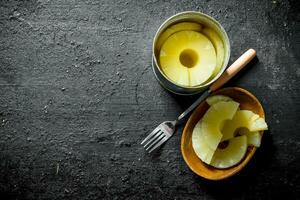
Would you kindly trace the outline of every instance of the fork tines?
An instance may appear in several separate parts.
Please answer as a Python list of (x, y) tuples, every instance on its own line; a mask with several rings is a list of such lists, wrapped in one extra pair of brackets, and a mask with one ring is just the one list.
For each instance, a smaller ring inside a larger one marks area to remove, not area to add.
[(150, 153), (154, 150), (160, 146), (167, 140), (167, 136), (161, 129), (157, 127), (154, 131), (149, 134), (141, 143), (148, 152)]

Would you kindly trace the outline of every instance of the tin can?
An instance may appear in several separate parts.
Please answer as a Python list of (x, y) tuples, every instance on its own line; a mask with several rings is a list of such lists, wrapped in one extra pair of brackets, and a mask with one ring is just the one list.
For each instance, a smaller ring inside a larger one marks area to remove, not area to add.
[[(153, 71), (159, 83), (166, 89), (173, 93), (181, 95), (191, 95), (199, 93), (204, 90), (216, 80), (218, 79), (220, 75), (224, 72), (228, 63), (230, 56), (230, 45), (228, 37), (226, 32), (219, 22), (213, 18), (203, 13), (194, 11), (185, 11), (187, 12), (182, 12), (175, 15), (167, 19), (159, 28), (156, 33), (153, 41), (152, 52), (152, 65)], [(198, 23), (206, 27), (212, 28), (213, 30), (217, 32), (221, 39), (223, 43), (224, 47), (224, 51), (225, 53), (223, 63), (219, 72), (213, 79), (206, 83), (200, 85), (194, 86), (181, 86), (175, 83), (166, 76), (161, 69), (159, 65), (159, 53), (160, 49), (157, 49), (157, 43), (158, 39), (163, 32), (169, 27), (180, 22), (193, 22)]]

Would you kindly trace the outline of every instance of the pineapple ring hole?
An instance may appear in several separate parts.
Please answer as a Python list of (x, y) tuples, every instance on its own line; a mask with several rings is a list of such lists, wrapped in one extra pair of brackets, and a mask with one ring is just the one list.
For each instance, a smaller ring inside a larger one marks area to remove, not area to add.
[(224, 141), (219, 143), (218, 147), (219, 149), (223, 149), (227, 148), (228, 144), (229, 146), (229, 141), (227, 140)]
[(242, 136), (242, 134), (240, 132), (241, 129), (243, 129), (243, 127), (236, 129), (233, 135), (235, 137)]
[(184, 66), (188, 68), (192, 68), (192, 67), (196, 66), (198, 60), (198, 56), (197, 52), (193, 51), (195, 50), (190, 49), (186, 49), (181, 52), (179, 57), (180, 63)]

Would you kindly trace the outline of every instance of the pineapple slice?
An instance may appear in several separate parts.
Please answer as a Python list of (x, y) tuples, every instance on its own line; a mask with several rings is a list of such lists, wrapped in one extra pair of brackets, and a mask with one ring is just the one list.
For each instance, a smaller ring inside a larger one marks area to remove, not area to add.
[(204, 28), (202, 31), (202, 33), (206, 35), (210, 40), (213, 44), (215, 48), (217, 57), (216, 60), (216, 67), (213, 72), (212, 78), (216, 75), (217, 75), (221, 68), (223, 64), (225, 53), (224, 46), (222, 41), (218, 34), (212, 29), (208, 28)]
[(173, 34), (165, 41), (160, 51), (160, 65), (162, 70), (166, 76), (176, 83), (181, 79), (181, 85), (186, 86), (195, 86), (201, 84), (210, 78), (216, 65), (216, 56), (214, 48), (211, 42), (203, 34), (193, 31), (181, 31)]
[(209, 147), (206, 143), (202, 136), (203, 133), (202, 128), (202, 120), (200, 120), (196, 125), (194, 129), (193, 128), (192, 139), (192, 145), (195, 152), (198, 157), (204, 162), (208, 164), (210, 163), (214, 153), (214, 150)]
[(237, 129), (242, 128), (244, 127), (249, 129), (254, 120), (258, 119), (259, 117), (258, 115), (249, 110), (240, 110), (236, 112), (236, 113), (232, 119), (232, 120), (226, 122), (222, 130), (223, 135), (222, 140), (223, 141), (228, 140), (234, 137), (234, 133), (235, 133)]
[[(178, 65), (178, 63), (176, 61), (177, 58), (170, 56), (169, 55), (170, 60), (168, 64), (164, 64), (162, 69), (165, 74), (174, 82), (180, 85), (185, 86), (189, 86), (189, 73), (187, 68), (181, 65)], [(161, 60), (164, 60), (164, 55), (162, 55), (163, 53), (161, 52), (161, 57), (160, 55)]]
[(212, 160), (210, 164), (214, 167), (222, 169), (231, 167), (237, 164), (242, 160), (246, 153), (247, 149), (247, 137), (245, 136), (239, 136), (229, 140), (228, 146), (223, 149), (218, 148), (215, 152), (213, 156)]
[(197, 23), (191, 22), (183, 22), (181, 23), (180, 23), (173, 25), (165, 30), (159, 37), (157, 41), (156, 46), (157, 50), (160, 50), (162, 46), (167, 39), (168, 37), (177, 32), (187, 30), (200, 32), (202, 28), (202, 25)]
[(206, 99), (207, 104), (211, 106), (214, 104), (219, 102), (222, 101), (228, 102), (229, 101), (233, 101), (230, 97), (221, 95), (213, 95), (215, 96), (211, 96)]
[(255, 120), (254, 121), (250, 126), (249, 129), (251, 131), (255, 131), (268, 130), (268, 128), (267, 124), (263, 118), (258, 118)]
[(247, 110), (238, 110), (235, 115), (232, 119), (232, 120), (226, 122), (222, 130), (223, 135), (222, 140), (223, 141), (233, 138), (236, 130), (243, 127), (247, 128), (251, 131), (266, 130), (267, 128), (265, 125), (260, 119), (264, 120), (261, 118), (256, 114), (251, 111)]
[(239, 134), (244, 135), (247, 137), (247, 143), (248, 145), (252, 145), (256, 147), (259, 147), (261, 143), (261, 133), (260, 135), (259, 131), (250, 132), (247, 128), (242, 128), (239, 130)]
[[(261, 137), (260, 130), (266, 130), (268, 127), (264, 119), (259, 117), (258, 115), (248, 110), (239, 110), (239, 103), (234, 101), (230, 97), (219, 95), (209, 97), (206, 101), (211, 106), (204, 115), (202, 119), (196, 124), (192, 134), (192, 146), (197, 156), (205, 163), (217, 168), (222, 169), (231, 167), (237, 164), (242, 160), (246, 153), (248, 145), (252, 145), (256, 147), (259, 147), (261, 143)], [(218, 145), (225, 140), (228, 140), (228, 145), (224, 148)], [(233, 135), (238, 132), (238, 136)]]
[(236, 112), (239, 106), (239, 103), (232, 101), (228, 102), (219, 102), (211, 106), (208, 110), (203, 117), (202, 129), (203, 131), (202, 136), (206, 142), (209, 147), (214, 150), (216, 150), (218, 145), (222, 138), (222, 134), (220, 130), (222, 129), (225, 120), (229, 120), (232, 119)]

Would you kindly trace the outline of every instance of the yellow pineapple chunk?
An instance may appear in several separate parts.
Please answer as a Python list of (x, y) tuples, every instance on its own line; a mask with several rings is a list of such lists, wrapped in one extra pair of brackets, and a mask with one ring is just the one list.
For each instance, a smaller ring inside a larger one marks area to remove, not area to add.
[(245, 135), (247, 138), (247, 143), (248, 145), (252, 145), (258, 147), (260, 146), (261, 142), (261, 133), (260, 135), (259, 131), (255, 131), (251, 132), (246, 128), (242, 128), (239, 130), (239, 134), (241, 135)]
[(255, 120), (254, 121), (250, 126), (249, 129), (251, 131), (255, 131), (268, 130), (268, 127), (264, 119), (263, 118), (259, 118)]
[(214, 153), (214, 150), (209, 147), (206, 143), (206, 142), (202, 136), (203, 132), (202, 129), (202, 121), (200, 120), (196, 125), (193, 130), (192, 137), (192, 145), (195, 152), (198, 157), (204, 162), (208, 164), (210, 163)]
[(182, 22), (171, 26), (164, 31), (159, 37), (156, 44), (156, 48), (159, 50), (160, 50), (162, 46), (167, 39), (168, 37), (177, 32), (187, 30), (200, 32), (202, 28), (202, 25), (197, 23), (191, 22)]
[[(232, 119), (232, 120), (226, 122), (222, 130), (223, 135), (222, 140), (223, 141), (233, 138), (234, 136), (235, 131), (239, 129), (244, 127), (249, 129), (250, 131), (265, 130), (266, 130), (260, 120), (256, 123), (255, 122), (259, 119), (263, 119), (261, 118), (259, 118), (259, 116), (251, 111), (247, 110), (238, 110)], [(255, 127), (254, 123), (255, 124), (257, 125)]]
[(212, 29), (208, 28), (204, 28), (202, 31), (202, 33), (206, 35), (210, 40), (213, 44), (215, 48), (217, 57), (216, 66), (215, 71), (214, 69), (213, 74), (212, 78), (216, 75), (217, 75), (221, 68), (223, 64), (225, 53), (224, 46), (222, 41), (218, 34)]
[(218, 148), (215, 152), (213, 156), (212, 160), (210, 164), (214, 167), (222, 169), (231, 167), (237, 164), (242, 160), (246, 153), (247, 149), (247, 137), (245, 136), (239, 136), (229, 140), (228, 146), (223, 149)]
[[(165, 75), (174, 82), (181, 85), (186, 86), (194, 86), (199, 85), (203, 83), (210, 78), (216, 65), (216, 57), (215, 50), (210, 40), (202, 34), (198, 32), (194, 31), (181, 31), (173, 34), (165, 41), (160, 51), (160, 55), (159, 59), (161, 68)], [(179, 80), (181, 81), (179, 84)]]
[(222, 129), (225, 120), (229, 120), (232, 119), (236, 112), (239, 106), (239, 103), (232, 101), (228, 102), (219, 102), (211, 106), (208, 110), (203, 117), (202, 129), (203, 131), (203, 137), (207, 144), (211, 149), (216, 150), (218, 145), (222, 138), (222, 134), (220, 130)]
[(209, 104), (211, 106), (216, 103), (220, 102), (221, 101), (225, 101), (225, 102), (229, 101), (233, 101), (230, 97), (221, 95), (215, 95), (208, 97), (206, 100), (207, 104)]

